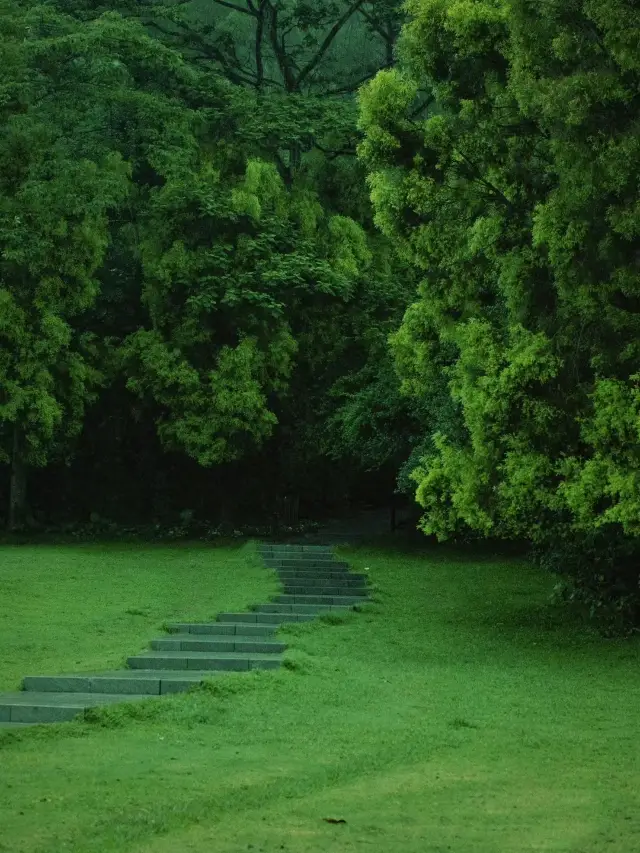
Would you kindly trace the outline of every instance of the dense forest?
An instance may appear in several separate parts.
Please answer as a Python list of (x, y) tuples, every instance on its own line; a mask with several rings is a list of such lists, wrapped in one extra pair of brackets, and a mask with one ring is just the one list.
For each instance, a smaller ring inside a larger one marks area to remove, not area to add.
[(277, 518), (285, 505), (308, 519), (355, 504), (387, 505), (395, 493), (417, 506), (420, 530), (435, 541), (492, 539), (525, 542), (540, 565), (563, 574), (563, 594), (620, 627), (640, 624), (640, 8), (631, 0), (228, 0), (146, 2), (78, 0), (0, 0), (0, 516), (13, 531), (104, 518), (120, 523), (194, 517), (237, 523)]

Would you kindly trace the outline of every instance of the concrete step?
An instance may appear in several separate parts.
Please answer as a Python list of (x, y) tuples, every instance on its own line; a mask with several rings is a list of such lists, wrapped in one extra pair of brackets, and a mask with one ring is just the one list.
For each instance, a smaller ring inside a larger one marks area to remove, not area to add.
[(313, 559), (308, 560), (291, 558), (281, 558), (263, 557), (264, 564), (269, 568), (301, 568), (306, 570), (315, 569), (327, 569), (331, 571), (338, 569), (348, 570), (348, 564), (337, 560), (326, 560), (322, 561)]
[(263, 557), (281, 557), (303, 559), (328, 560), (333, 559), (337, 556), (332, 548), (328, 548), (323, 550), (309, 551), (299, 551), (291, 549), (274, 547), (270, 549), (259, 548), (259, 554)]
[(296, 571), (283, 570), (276, 573), (282, 582), (292, 582), (304, 584), (323, 585), (321, 584), (353, 586), (364, 585), (368, 582), (368, 578), (365, 574), (339, 573), (320, 573), (322, 574), (296, 572)]
[(367, 587), (367, 583), (366, 579), (356, 578), (355, 583), (346, 583), (346, 578), (334, 577), (319, 577), (281, 576), (277, 576), (281, 584), (285, 584), (307, 586), (311, 586), (315, 588), (322, 588), (327, 586), (343, 588), (346, 589)]
[(173, 623), (167, 626), (167, 630), (172, 633), (220, 636), (241, 635), (245, 637), (262, 636), (273, 636), (277, 629), (277, 624), (255, 624), (255, 619), (253, 624), (249, 624), (245, 621), (238, 622), (226, 621), (210, 623)]
[(162, 695), (185, 691), (205, 678), (209, 678), (221, 673), (214, 671), (181, 671), (150, 669), (132, 669), (91, 674), (50, 676), (28, 676), (23, 681), (23, 691), (28, 692), (39, 692), (125, 695), (129, 694)]
[(190, 670), (205, 671), (213, 670), (236, 671), (245, 671), (253, 669), (272, 669), (280, 667), (282, 660), (281, 656), (273, 654), (245, 653), (234, 652), (160, 651), (152, 651), (131, 657), (127, 661), (127, 665), (134, 669)]
[(274, 603), (267, 603), (265, 604), (254, 605), (257, 614), (260, 618), (266, 615), (293, 615), (295, 614), (300, 615), (317, 614), (332, 610), (338, 610), (342, 611), (352, 609), (344, 605), (324, 604), (296, 604)]
[(249, 624), (256, 623), (260, 625), (269, 625), (276, 626), (288, 622), (299, 622), (312, 620), (315, 615), (304, 613), (288, 613), (284, 614), (273, 612), (258, 612), (254, 611), (249, 613), (222, 613), (218, 614), (218, 619), (222, 622), (236, 622), (241, 621)]
[(325, 595), (299, 595), (283, 594), (277, 596), (274, 601), (281, 604), (304, 605), (314, 605), (318, 604), (339, 605), (351, 606), (368, 600), (366, 596)]
[(350, 594), (365, 598), (368, 594), (368, 589), (364, 586), (334, 586), (320, 585), (314, 586), (310, 584), (300, 585), (285, 583), (283, 586), (283, 593), (290, 595), (337, 595)]
[(272, 568), (278, 571), (298, 571), (304, 573), (327, 574), (339, 573), (340, 574), (352, 574), (349, 564), (338, 562), (326, 562), (321, 564), (315, 565), (298, 561), (279, 561), (273, 564), (267, 561), (264, 561), (268, 568)]
[(82, 715), (87, 708), (103, 705), (120, 703), (149, 698), (149, 695), (121, 695), (90, 693), (21, 692), (15, 693), (0, 694), (0, 722), (21, 723), (48, 723), (68, 721)]
[(263, 554), (268, 553), (268, 554), (281, 552), (286, 553), (300, 554), (322, 556), (326, 555), (333, 556), (333, 546), (327, 545), (307, 545), (275, 544), (263, 543), (258, 546), (259, 553)]
[(336, 570), (328, 569), (308, 570), (292, 568), (276, 568), (275, 571), (279, 578), (290, 578), (306, 580), (313, 582), (333, 581), (349, 584), (359, 582), (368, 582), (370, 574), (353, 572), (346, 569), (340, 569)]
[(152, 649), (162, 651), (192, 651), (282, 653), (287, 649), (286, 644), (271, 637), (265, 638), (237, 635), (217, 636), (196, 635), (185, 633), (158, 638), (151, 641), (150, 645)]
[(321, 560), (314, 558), (297, 557), (293, 555), (284, 555), (280, 556), (266, 555), (262, 555), (261, 559), (267, 566), (294, 565), (304, 566), (314, 568), (328, 567), (336, 565), (343, 565), (343, 562), (333, 557), (330, 559)]

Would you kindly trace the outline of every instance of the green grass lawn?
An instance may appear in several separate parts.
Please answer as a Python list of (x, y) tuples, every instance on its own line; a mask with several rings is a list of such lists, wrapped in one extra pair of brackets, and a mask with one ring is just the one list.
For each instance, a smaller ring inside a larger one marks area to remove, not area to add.
[[(0, 743), (0, 850), (12, 853), (233, 853), (237, 851), (305, 853), (525, 853), (634, 853), (640, 849), (640, 643), (602, 639), (573, 623), (565, 612), (547, 603), (552, 580), (517, 560), (473, 559), (446, 549), (422, 553), (380, 548), (347, 552), (356, 569), (368, 568), (380, 591), (369, 612), (351, 615), (341, 624), (306, 624), (280, 631), (291, 643), (290, 667), (281, 671), (219, 677), (208, 689), (97, 712), (94, 720), (4, 734)], [(65, 634), (87, 631), (86, 610), (95, 614), (100, 596), (112, 614), (100, 623), (106, 629), (120, 611), (119, 629), (105, 632), (101, 646), (116, 658), (125, 656), (122, 610), (139, 607), (154, 612), (144, 627), (151, 636), (160, 621), (185, 606), (189, 616), (211, 616), (211, 609), (252, 600), (261, 580), (236, 551), (234, 571), (214, 551), (209, 559), (203, 549), (130, 549), (128, 558), (145, 570), (117, 606), (127, 559), (119, 549), (85, 551), (84, 562), (74, 549), (50, 550), (57, 570), (32, 585), (26, 561), (20, 587), (11, 593), (22, 616), (6, 634), (1, 652), (6, 682), (15, 681), (13, 657), (20, 654), (25, 670), (24, 629), (38, 633), (38, 669), (58, 670), (66, 643), (66, 670), (82, 655)], [(48, 637), (50, 661), (40, 640), (41, 622), (58, 626)], [(127, 630), (135, 648), (143, 638), (138, 627)], [(198, 563), (181, 583), (181, 564)], [(1, 568), (19, 552), (3, 551)], [(182, 589), (197, 579), (197, 592)]]
[(164, 622), (183, 618), (201, 621), (213, 618), (218, 611), (244, 609), (252, 602), (265, 600), (278, 589), (277, 581), (264, 570), (254, 547), (215, 547), (202, 545), (141, 546), (121, 545), (0, 547), (0, 690), (18, 690), (23, 676), (121, 668), (127, 657), (144, 649), (151, 638), (161, 635)]

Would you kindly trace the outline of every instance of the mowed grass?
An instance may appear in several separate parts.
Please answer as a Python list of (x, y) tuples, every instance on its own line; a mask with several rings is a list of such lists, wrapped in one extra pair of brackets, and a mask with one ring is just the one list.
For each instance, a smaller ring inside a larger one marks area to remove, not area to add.
[(57, 674), (120, 668), (128, 656), (142, 651), (153, 637), (161, 635), (164, 622), (183, 619), (208, 620), (221, 610), (244, 610), (250, 603), (264, 600), (279, 588), (274, 577), (265, 571), (254, 547), (242, 546), (216, 548), (203, 545), (146, 546), (122, 545), (0, 547), (0, 690), (18, 690), (24, 675)]
[[(368, 851), (375, 853), (630, 853), (640, 849), (640, 648), (637, 641), (606, 641), (572, 622), (565, 611), (548, 604), (552, 579), (515, 560), (475, 559), (444, 549), (407, 553), (391, 548), (359, 549), (344, 553), (358, 570), (367, 569), (379, 588), (369, 611), (348, 616), (341, 624), (317, 623), (290, 627), (279, 632), (290, 642), (289, 667), (276, 672), (223, 676), (195, 692), (97, 712), (94, 720), (4, 734), (0, 749), (0, 849), (17, 853), (202, 853), (239, 851), (306, 853)], [(17, 637), (12, 634), (2, 656), (10, 656)], [(140, 587), (149, 607), (153, 596)]]

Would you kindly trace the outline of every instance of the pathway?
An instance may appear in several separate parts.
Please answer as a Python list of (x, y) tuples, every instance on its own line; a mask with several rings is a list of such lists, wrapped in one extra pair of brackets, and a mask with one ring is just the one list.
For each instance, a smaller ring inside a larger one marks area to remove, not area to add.
[(329, 545), (273, 545), (260, 545), (261, 555), (267, 567), (277, 571), (284, 591), (271, 602), (251, 606), (250, 612), (218, 614), (216, 621), (208, 623), (177, 623), (168, 627), (169, 633), (151, 642), (149, 650), (129, 658), (125, 670), (90, 674), (26, 677), (20, 692), (0, 694), (0, 728), (13, 727), (70, 720), (83, 715), (86, 709), (96, 706), (143, 699), (187, 690), (204, 679), (223, 672), (279, 668), (287, 646), (276, 637), (277, 628), (284, 623), (314, 620), (322, 612), (349, 610), (368, 597), (366, 576), (350, 573), (348, 564), (337, 561)]

